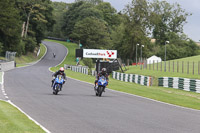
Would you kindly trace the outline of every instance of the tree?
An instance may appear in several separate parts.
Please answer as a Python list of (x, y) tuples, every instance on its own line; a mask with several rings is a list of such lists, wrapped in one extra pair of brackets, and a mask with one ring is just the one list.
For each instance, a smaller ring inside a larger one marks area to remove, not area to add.
[(15, 51), (19, 53), (21, 53), (20, 48), (20, 35), (21, 27), (20, 16), (18, 11), (15, 7), (15, 0), (1, 0), (0, 3), (0, 42), (2, 43), (2, 47), (4, 48), (3, 52), (7, 51), (7, 50), (11, 51)]
[[(114, 35), (117, 37), (119, 35), (122, 39), (118, 44), (116, 48), (119, 52), (121, 56), (121, 58), (126, 59), (134, 59), (135, 55), (135, 48), (136, 44), (147, 45), (149, 41), (147, 37), (148, 33), (149, 25), (149, 16), (148, 11), (149, 13), (148, 4), (146, 1), (147, 0), (133, 0), (131, 4), (127, 5), (126, 9), (125, 10), (125, 15), (122, 15), (123, 21), (123, 25), (120, 25), (117, 29), (117, 30), (121, 30), (123, 33), (123, 34), (117, 31), (118, 35)], [(124, 26), (124, 30), (123, 28)]]
[(75, 0), (75, 2), (79, 2), (82, 1), (87, 2), (92, 4), (97, 5), (103, 2), (103, 0)]
[(165, 41), (170, 39), (167, 37), (168, 32), (181, 33), (183, 32), (183, 26), (186, 22), (186, 20), (187, 16), (192, 15), (188, 13), (183, 9), (181, 8), (179, 4), (175, 3), (176, 4), (171, 5), (165, 1), (161, 1), (155, 0), (151, 3), (150, 8), (151, 6), (151, 22), (153, 34), (153, 39), (154, 37), (157, 41), (155, 42), (159, 44), (164, 44)]
[(55, 23), (53, 27), (53, 30), (52, 31), (50, 30), (47, 31), (46, 36), (48, 36), (60, 38), (65, 38), (65, 37), (62, 30), (61, 30), (65, 20), (64, 19), (64, 14), (66, 14), (69, 5), (63, 2), (52, 2), (52, 6), (54, 10), (53, 11), (53, 17), (55, 21)]
[(88, 17), (76, 23), (74, 30), (70, 37), (71, 37), (77, 40), (80, 40), (84, 47), (89, 48), (102, 48), (100, 47), (106, 48), (106, 44), (107, 46), (110, 42), (110, 40), (107, 28), (105, 25), (105, 22), (96, 18), (90, 17)]
[(52, 13), (53, 9), (51, 6), (51, 1), (49, 0), (16, 0), (16, 5), (19, 10), (22, 17), (21, 21), (25, 22), (26, 25), (24, 37), (26, 38), (28, 34), (34, 40), (36, 40), (38, 46), (42, 39), (44, 39), (45, 35), (45, 31), (48, 30), (52, 29), (52, 27), (55, 22), (53, 19), (53, 17)]
[(110, 27), (114, 25), (115, 25), (119, 24), (118, 15), (115, 13), (117, 12), (115, 8), (113, 8), (109, 2), (102, 2), (95, 7), (95, 8), (102, 12), (103, 18), (108, 24)]
[(94, 8), (94, 7), (95, 6), (90, 3), (85, 2), (81, 1), (79, 2), (73, 3), (69, 8), (64, 17), (65, 22), (64, 23), (63, 28), (62, 28), (65, 33), (66, 36), (70, 36), (70, 33), (71, 35), (74, 29), (75, 24), (79, 21), (80, 21), (85, 18), (88, 17), (95, 17), (101, 19), (103, 19), (103, 15), (101, 14), (102, 12)]

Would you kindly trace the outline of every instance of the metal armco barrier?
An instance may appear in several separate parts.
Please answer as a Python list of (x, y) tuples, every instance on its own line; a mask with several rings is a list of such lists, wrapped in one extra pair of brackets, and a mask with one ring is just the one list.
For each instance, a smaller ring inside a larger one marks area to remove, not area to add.
[(133, 74), (127, 74), (114, 71), (112, 73), (113, 79), (122, 80), (120, 81), (128, 82), (132, 82), (138, 84), (147, 86), (151, 86), (152, 84), (152, 82), (153, 78), (151, 77), (141, 75)]
[(71, 66), (71, 70), (75, 72), (78, 72), (88, 75), (88, 69), (90, 69), (86, 66)]
[(0, 71), (7, 71), (15, 68), (15, 62), (14, 61), (11, 61), (7, 62), (1, 62), (0, 65)]
[(183, 78), (173, 77), (161, 77), (159, 78), (158, 79), (158, 85), (161, 86), (169, 88), (172, 88), (179, 89), (187, 91), (191, 91), (195, 92), (200, 93), (200, 80), (194, 79)]

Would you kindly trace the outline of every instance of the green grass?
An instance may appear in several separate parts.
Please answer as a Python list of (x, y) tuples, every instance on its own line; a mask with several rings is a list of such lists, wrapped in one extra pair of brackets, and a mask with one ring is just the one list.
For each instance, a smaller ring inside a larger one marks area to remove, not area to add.
[[(148, 87), (133, 83), (128, 83), (120, 81), (110, 78), (109, 84), (108, 88), (119, 91), (137, 95), (149, 98), (168, 103), (185, 107), (196, 109), (200, 110), (200, 95), (197, 93), (192, 92), (188, 92), (181, 90), (171, 88), (167, 88), (155, 86)], [(61, 64), (71, 64), (69, 63), (75, 64), (75, 54), (74, 52), (77, 45), (75, 44), (68, 43), (59, 41), (55, 41), (62, 44), (63, 44), (68, 48), (70, 56), (66, 58), (66, 60)], [(80, 73), (74, 72), (70, 70), (67, 70), (66, 73), (67, 76), (73, 78), (88, 82), (93, 84), (95, 79), (95, 77), (89, 75), (85, 75)], [(163, 76), (167, 73), (164, 73), (160, 74), (159, 72), (155, 71), (151, 71), (144, 73), (144, 71), (140, 71), (139, 67), (133, 69), (129, 69), (129, 72), (133, 71), (134, 73), (148, 75), (154, 75), (158, 74), (159, 76)], [(52, 70), (56, 70), (59, 68), (52, 68)], [(90, 91), (93, 91), (92, 87)], [(170, 77), (172, 76), (169, 72)]]
[(37, 125), (32, 121), (29, 119), (17, 109), (8, 103), (3, 101), (0, 101), (0, 132), (3, 133), (44, 133), (44, 131)]
[[(136, 73), (149, 76), (160, 77), (176, 77), (191, 78), (200, 79), (200, 75), (198, 73), (198, 63), (200, 60), (200, 55), (196, 56), (194, 56), (180, 59), (174, 60), (166, 61), (166, 73), (164, 70), (164, 62), (162, 62), (162, 70), (161, 67), (161, 63), (155, 63), (153, 68), (153, 64), (147, 66), (147, 70), (146, 68), (141, 70), (139, 64), (136, 68), (136, 66), (131, 66), (127, 67), (128, 69), (129, 70), (124, 73)], [(177, 69), (177, 62), (179, 62), (178, 68), (178, 72)], [(194, 75), (193, 72), (193, 61), (194, 63)], [(189, 69), (188, 66), (188, 61), (189, 63)], [(173, 64), (174, 61), (174, 66)], [(174, 67), (174, 72), (173, 70)], [(154, 67), (154, 71), (153, 69)], [(200, 71), (200, 68), (199, 69)]]
[(40, 44), (40, 53), (37, 57), (35, 53), (29, 53), (26, 55), (22, 55), (21, 57), (17, 57), (15, 58), (17, 67), (25, 66), (28, 64), (26, 63), (31, 63), (36, 61), (40, 59), (45, 53), (46, 51), (46, 47), (42, 44)]

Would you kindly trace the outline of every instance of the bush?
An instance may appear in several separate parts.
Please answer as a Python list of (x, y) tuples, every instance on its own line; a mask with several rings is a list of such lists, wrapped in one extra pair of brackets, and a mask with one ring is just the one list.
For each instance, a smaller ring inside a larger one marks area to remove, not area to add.
[(3, 43), (0, 42), (0, 56), (3, 51)]
[(88, 58), (84, 58), (83, 61), (84, 64), (89, 67), (90, 70), (93, 66), (93, 62), (92, 59)]
[(36, 39), (31, 37), (28, 37), (23, 40), (23, 41), (25, 44), (25, 54), (27, 54), (27, 52), (34, 52), (34, 50), (37, 45)]

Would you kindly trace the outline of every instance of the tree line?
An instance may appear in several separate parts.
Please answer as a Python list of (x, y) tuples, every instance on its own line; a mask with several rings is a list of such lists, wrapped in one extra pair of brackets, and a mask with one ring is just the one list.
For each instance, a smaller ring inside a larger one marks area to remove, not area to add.
[[(123, 9), (123, 11), (118, 12), (109, 2), (105, 2), (102, 0), (76, 0), (73, 4), (68, 4), (61, 2), (53, 2), (53, 7), (58, 11), (56, 17), (58, 17), (56, 20), (57, 23), (54, 25), (53, 32), (47, 33), (51, 36), (55, 36), (58, 37), (71, 39), (76, 41), (80, 41), (84, 48), (114, 49), (118, 50), (118, 55), (123, 59), (130, 59), (135, 61), (136, 55), (136, 44), (140, 44), (137, 50), (140, 51), (142, 45), (144, 45), (143, 52), (143, 57), (149, 57), (153, 55), (156, 55), (164, 59), (164, 46), (166, 41), (169, 41), (170, 43), (166, 45), (167, 51), (167, 60), (181, 58), (185, 57), (192, 56), (199, 54), (199, 48), (194, 41), (187, 37), (183, 32), (183, 27), (187, 22), (187, 17), (193, 14), (187, 12), (177, 3), (171, 4), (165, 1), (154, 0), (150, 2), (146, 0), (134, 0)], [(152, 37), (157, 41), (151, 42)], [(58, 5), (60, 5), (58, 10)]]
[[(132, 0), (132, 2), (126, 5), (122, 11), (118, 12), (109, 2), (105, 2), (102, 0), (77, 0), (73, 3), (69, 4), (62, 2), (52, 2), (49, 0), (0, 0), (0, 53), (3, 54), (7, 51), (16, 51), (19, 56), (28, 52), (33, 52), (36, 47), (38, 47), (41, 40), (48, 36), (60, 38), (70, 39), (81, 43), (84, 48), (112, 49), (116, 49), (120, 58), (124, 59), (129, 59), (135, 61), (136, 57), (136, 45), (140, 44), (137, 49), (138, 51), (138, 55), (142, 45), (144, 45), (142, 57), (149, 57), (153, 55), (156, 55), (164, 59), (164, 50), (165, 42), (169, 41), (170, 43), (166, 45), (167, 49), (167, 60), (191, 56), (199, 54), (199, 48), (193, 40), (187, 37), (183, 32), (183, 27), (186, 22), (187, 24), (187, 17), (192, 15), (184, 10), (178, 3), (171, 4), (165, 1), (154, 0), (150, 2), (147, 0)], [(155, 42), (150, 41), (152, 38), (156, 40)]]
[(34, 52), (35, 48), (40, 46), (39, 45), (41, 41), (41, 40), (45, 38), (45, 31), (49, 30), (49, 32), (52, 28), (55, 21), (53, 18), (52, 11), (53, 13), (53, 8), (51, 5), (51, 1), (49, 0), (1, 0), (0, 3), (0, 52), (3, 56), (6, 51), (13, 51), (17, 52), (18, 57), (19, 56), (28, 52)]

